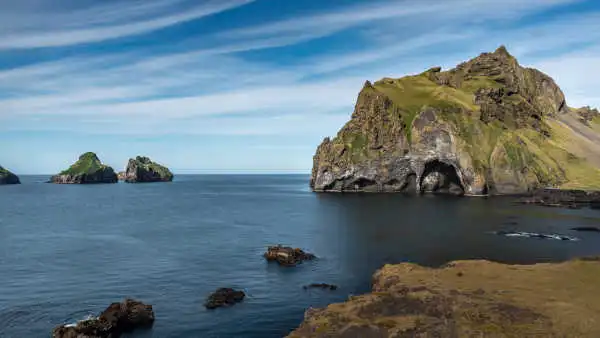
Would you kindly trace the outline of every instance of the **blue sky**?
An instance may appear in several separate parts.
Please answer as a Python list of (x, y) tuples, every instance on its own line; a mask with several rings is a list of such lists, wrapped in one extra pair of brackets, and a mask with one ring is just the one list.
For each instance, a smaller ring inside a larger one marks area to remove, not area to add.
[(357, 94), (365, 80), (415, 73), (436, 65), (447, 68), (503, 44), (526, 66), (536, 67), (552, 76), (563, 89), (571, 106), (600, 106), (600, 2), (593, 0), (424, 0), (366, 1), (344, 0), (329, 1), (317, 0), (103, 0), (0, 0), (0, 164), (19, 174), (52, 174), (65, 168), (85, 151), (95, 151), (104, 162), (121, 171), (128, 158), (142, 153), (171, 167), (176, 173), (215, 172), (309, 172), (315, 148), (325, 136), (333, 136), (350, 117)]

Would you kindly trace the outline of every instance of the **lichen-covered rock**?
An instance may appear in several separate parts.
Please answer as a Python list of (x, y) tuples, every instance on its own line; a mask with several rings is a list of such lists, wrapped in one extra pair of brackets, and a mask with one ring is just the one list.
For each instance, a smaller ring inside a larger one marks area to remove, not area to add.
[(16, 184), (20, 184), (20, 181), (18, 177), (14, 174), (1, 166), (0, 167), (0, 185)]
[(63, 325), (56, 327), (53, 331), (52, 338), (118, 338), (124, 333), (132, 331), (139, 328), (146, 328), (153, 325), (155, 318), (152, 306), (133, 299), (126, 299), (120, 303), (113, 303), (96, 318), (89, 319), (81, 321), (74, 325)]
[(508, 265), (480, 260), (451, 262), (440, 268), (428, 268), (409, 263), (386, 265), (374, 274), (372, 293), (351, 297), (347, 302), (332, 304), (322, 309), (308, 309), (302, 324), (288, 336), (289, 338), (330, 337), (541, 337), (600, 337), (600, 326), (595, 324), (600, 321), (600, 304), (597, 300), (600, 289), (600, 260), (596, 258), (586, 258), (561, 263), (526, 265)]
[(374, 83), (367, 81), (360, 92), (351, 118), (333, 138), (325, 138), (314, 155), (310, 186), (315, 191), (434, 192), (460, 195), (501, 194), (521, 193), (544, 187), (560, 187), (573, 182), (581, 188), (600, 188), (600, 169), (569, 153), (569, 147), (562, 144), (564, 128), (559, 130), (553, 122), (559, 116), (574, 113), (567, 106), (562, 91), (551, 78), (537, 70), (521, 67), (503, 46), (492, 53), (485, 53), (448, 71), (435, 67), (423, 73), (398, 79), (385, 78)]
[(124, 180), (129, 183), (156, 182), (169, 182), (173, 180), (173, 175), (170, 170), (166, 167), (152, 161), (148, 157), (138, 156), (129, 160), (127, 166), (124, 176)]
[(60, 184), (84, 184), (107, 183), (117, 183), (118, 178), (112, 167), (102, 164), (102, 163), (94, 152), (88, 152), (81, 155), (77, 161), (66, 170), (57, 175), (51, 177), (50, 182)]

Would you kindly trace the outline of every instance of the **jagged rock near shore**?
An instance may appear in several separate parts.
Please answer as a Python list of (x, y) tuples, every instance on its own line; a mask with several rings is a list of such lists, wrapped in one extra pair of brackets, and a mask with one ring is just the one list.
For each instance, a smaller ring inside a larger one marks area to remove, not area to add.
[(552, 207), (561, 207), (573, 209), (579, 209), (585, 206), (590, 207), (594, 207), (600, 204), (600, 191), (567, 190), (551, 189), (539, 189), (534, 191), (528, 196), (520, 198), (516, 203), (525, 204), (531, 204)]
[(204, 305), (208, 309), (214, 309), (219, 307), (230, 306), (242, 301), (245, 297), (245, 293), (243, 291), (235, 290), (231, 288), (219, 288), (208, 297)]
[(132, 331), (139, 328), (147, 328), (153, 325), (155, 318), (152, 306), (133, 299), (126, 299), (121, 303), (113, 303), (96, 318), (89, 319), (81, 321), (76, 324), (58, 326), (53, 331), (52, 338), (118, 338), (124, 333)]
[(298, 248), (287, 247), (280, 245), (275, 246), (269, 246), (266, 253), (263, 255), (267, 261), (274, 261), (283, 266), (295, 266), (300, 263), (306, 260), (311, 260), (315, 258), (315, 255), (306, 252)]
[(152, 161), (148, 157), (138, 156), (135, 158), (129, 159), (124, 176), (124, 180), (129, 183), (156, 182), (169, 182), (173, 180), (173, 175), (168, 168)]
[(107, 183), (117, 183), (118, 178), (113, 169), (109, 166), (103, 165), (94, 152), (88, 152), (81, 155), (77, 161), (66, 170), (57, 175), (51, 177), (50, 182), (60, 184), (84, 184)]
[(346, 123), (333, 139), (325, 138), (317, 149), (314, 157), (310, 185), (314, 191), (423, 192), (479, 195), (484, 194), (510, 194), (523, 193), (540, 188), (600, 189), (600, 116), (591, 108), (572, 109), (567, 106), (563, 93), (552, 78), (537, 70), (520, 66), (516, 59), (502, 46), (492, 53), (484, 53), (447, 71), (434, 67), (420, 74), (397, 79), (385, 78), (374, 83), (367, 81), (360, 92), (350, 121)]
[(14, 174), (1, 166), (0, 167), (0, 185), (16, 184), (20, 184), (20, 181), (18, 177)]
[(530, 265), (508, 265), (480, 260), (452, 262), (441, 268), (428, 268), (409, 263), (386, 265), (374, 274), (372, 293), (351, 297), (347, 302), (332, 304), (322, 309), (308, 309), (302, 324), (287, 337), (294, 338), (321, 337), (541, 337), (600, 337), (600, 303), (597, 298), (600, 293), (600, 259), (595, 257), (559, 263), (549, 263)]

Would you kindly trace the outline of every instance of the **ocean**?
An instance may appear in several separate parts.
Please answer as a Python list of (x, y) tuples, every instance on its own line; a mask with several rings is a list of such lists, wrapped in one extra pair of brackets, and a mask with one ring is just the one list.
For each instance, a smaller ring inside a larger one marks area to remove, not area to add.
[[(513, 204), (512, 198), (458, 198), (428, 195), (366, 194), (312, 193), (308, 186), (308, 175), (179, 175), (173, 183), (81, 185), (57, 185), (44, 183), (48, 176), (21, 176), (22, 185), (0, 186), (0, 337), (21, 338), (49, 337), (53, 327), (97, 314), (112, 302), (132, 297), (153, 305), (157, 320), (151, 330), (136, 332), (126, 337), (182, 338), (187, 337), (283, 337), (300, 324), (307, 307), (320, 307), (369, 291), (372, 273), (386, 263), (413, 262), (429, 266), (439, 266), (451, 260), (464, 259), (483, 259), (522, 264), (565, 260), (573, 257), (600, 254), (600, 233), (576, 233), (570, 227), (600, 224), (600, 211), (587, 209), (575, 210)], [(318, 259), (289, 269), (268, 263), (261, 257), (267, 246), (279, 243), (302, 248), (317, 255)], [(218, 287), (232, 287), (244, 290), (248, 298), (233, 307), (207, 310), (202, 306), (205, 298)], [(536, 232), (575, 236), (579, 241), (568, 241), (500, 236), (493, 233), (500, 230)], [(317, 282), (337, 284), (338, 290), (303, 290), (302, 285)]]

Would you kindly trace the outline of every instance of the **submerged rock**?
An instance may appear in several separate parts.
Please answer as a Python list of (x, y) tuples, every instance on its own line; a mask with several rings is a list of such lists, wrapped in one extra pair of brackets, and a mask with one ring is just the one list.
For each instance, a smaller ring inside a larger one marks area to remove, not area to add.
[(410, 263), (386, 265), (373, 275), (372, 293), (351, 297), (345, 302), (333, 304), (321, 309), (310, 308), (306, 311), (303, 323), (287, 337), (293, 338), (324, 337), (558, 337), (600, 337), (600, 326), (592, 324), (600, 321), (600, 304), (596, 297), (600, 292), (600, 260), (596, 259), (579, 259), (563, 263), (526, 265), (508, 265), (483, 260), (455, 261), (440, 268), (429, 268)]
[(577, 227), (571, 228), (571, 230), (583, 232), (600, 232), (600, 228), (599, 227), (585, 226), (580, 226), (582, 227)]
[(577, 241), (580, 239), (573, 237), (564, 235), (554, 234), (545, 234), (532, 232), (510, 231), (500, 230), (502, 231), (496, 231), (495, 234), (508, 237), (524, 237), (529, 238), (548, 239), (568, 241)]
[[(422, 73), (397, 79), (385, 78), (374, 83), (367, 81), (358, 95), (355, 107), (350, 119), (338, 132), (334, 138), (325, 138), (315, 152), (310, 182), (313, 191), (364, 192), (428, 192), (458, 195), (520, 194), (542, 187), (560, 187), (572, 181), (577, 181), (584, 185), (600, 187), (600, 170), (586, 158), (598, 155), (592, 151), (585, 158), (575, 156), (578, 139), (568, 144), (562, 136), (575, 131), (567, 128), (560, 129), (559, 117), (577, 115), (567, 107), (563, 93), (553, 79), (538, 70), (522, 67), (503, 46), (492, 53), (484, 53), (445, 72), (436, 67)], [(598, 132), (575, 119), (578, 126), (593, 134)], [(571, 174), (583, 171), (587, 174), (585, 181)]]
[(313, 284), (306, 285), (303, 287), (304, 289), (315, 288), (320, 288), (324, 289), (335, 290), (338, 288), (336, 285), (324, 283), (311, 283)]
[(118, 338), (124, 333), (129, 332), (141, 328), (147, 328), (153, 325), (155, 318), (152, 306), (133, 299), (126, 299), (120, 303), (113, 303), (96, 318), (88, 319), (81, 321), (76, 324), (62, 325), (55, 328), (52, 335), (53, 338)]
[(275, 246), (269, 246), (267, 251), (263, 256), (269, 261), (275, 261), (281, 265), (286, 266), (295, 266), (300, 263), (306, 260), (311, 260), (317, 257), (313, 254), (305, 252), (299, 248), (285, 247), (281, 245)]
[(118, 178), (112, 167), (103, 164), (94, 152), (88, 152), (81, 155), (77, 161), (66, 170), (57, 175), (51, 177), (50, 182), (60, 184), (84, 184), (107, 183), (118, 183)]
[(166, 167), (152, 161), (148, 157), (138, 156), (135, 158), (129, 159), (126, 170), (124, 174), (124, 180), (129, 183), (158, 182), (169, 182), (173, 180), (173, 175), (170, 170)]
[(226, 306), (230, 306), (242, 301), (245, 297), (245, 293), (243, 291), (235, 290), (231, 288), (219, 288), (209, 296), (204, 305), (208, 309), (214, 309), (220, 307)]
[(0, 185), (16, 184), (20, 184), (20, 181), (18, 177), (14, 174), (1, 166), (0, 167)]

